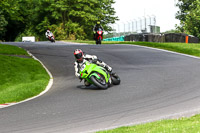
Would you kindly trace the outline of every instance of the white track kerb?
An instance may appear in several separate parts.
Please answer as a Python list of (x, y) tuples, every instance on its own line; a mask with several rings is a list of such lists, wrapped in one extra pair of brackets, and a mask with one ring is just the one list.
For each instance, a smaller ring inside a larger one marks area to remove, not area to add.
[(49, 82), (44, 91), (43, 91), (38, 95), (27, 99), (20, 102), (12, 103), (10, 103), (0, 104), (0, 108), (4, 108), (7, 107), (21, 103), (34, 99), (44, 94), (52, 87), (53, 83), (53, 77), (49, 70), (47, 69), (41, 61), (34, 56), (28, 51), (26, 52), (34, 59), (40, 62), (43, 67), (44, 67), (48, 74), (49, 74), (50, 78)]

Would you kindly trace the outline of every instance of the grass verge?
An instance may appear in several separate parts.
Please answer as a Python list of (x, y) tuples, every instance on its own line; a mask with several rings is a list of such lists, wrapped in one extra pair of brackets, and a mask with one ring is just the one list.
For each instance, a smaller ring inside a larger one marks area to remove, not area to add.
[[(126, 42), (126, 44), (131, 44), (150, 47), (156, 48), (163, 49), (176, 52), (180, 53), (189, 54), (187, 55), (192, 55), (200, 57), (200, 44), (196, 44), (192, 43), (194, 44), (178, 43), (161, 43), (145, 42)], [(119, 44), (124, 44), (121, 42), (119, 42)]]
[(46, 71), (39, 62), (31, 58), (30, 57), (24, 49), (16, 47), (17, 46), (4, 45), (0, 44), (0, 71), (1, 69), (0, 76), (0, 104), (6, 103), (17, 102), (21, 101), (26, 99), (37, 95), (45, 89), (47, 85), (50, 78), (47, 72)]
[(23, 49), (22, 48), (10, 45), (4, 45), (0, 44), (0, 54), (13, 55), (24, 55), (28, 56), (27, 52)]
[(198, 133), (200, 130), (200, 115), (195, 115), (195, 116), (188, 118), (183, 118), (171, 120), (163, 120), (149, 123), (132, 126), (129, 126), (117, 128), (112, 130), (102, 131), (96, 132), (99, 133)]

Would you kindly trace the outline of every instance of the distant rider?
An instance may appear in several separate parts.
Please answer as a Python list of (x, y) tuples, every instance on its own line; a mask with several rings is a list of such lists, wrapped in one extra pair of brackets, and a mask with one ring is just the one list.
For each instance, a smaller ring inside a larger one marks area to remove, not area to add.
[[(111, 73), (112, 72), (112, 68), (105, 63), (99, 59), (98, 60), (97, 56), (94, 55), (84, 54), (82, 50), (80, 49), (76, 49), (74, 52), (75, 60), (76, 60), (74, 64), (75, 72), (75, 76), (81, 79), (80, 75), (79, 71), (80, 73), (80, 66), (86, 61), (91, 61), (91, 62), (103, 67), (109, 72)], [(90, 86), (90, 82), (89, 84), (86, 80), (84, 82), (85, 86)]]
[(45, 34), (47, 39), (49, 39), (49, 37), (53, 36), (53, 33), (49, 30), (47, 30)]
[[(97, 23), (94, 27), (93, 30), (94, 36), (94, 40), (96, 40), (97, 32), (97, 31), (99, 28), (103, 31), (104, 30), (102, 26), (101, 25), (100, 21), (97, 21)], [(103, 34), (102, 32), (102, 36), (103, 38)]]

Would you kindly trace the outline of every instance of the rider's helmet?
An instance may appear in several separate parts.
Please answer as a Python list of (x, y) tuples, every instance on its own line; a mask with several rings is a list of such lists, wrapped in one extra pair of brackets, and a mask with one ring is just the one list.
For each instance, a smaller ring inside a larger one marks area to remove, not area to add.
[(100, 25), (100, 21), (97, 21), (97, 24)]
[(50, 30), (47, 30), (47, 33), (50, 33)]
[(82, 62), (83, 60), (83, 51), (80, 49), (76, 49), (74, 52), (75, 59), (79, 62)]

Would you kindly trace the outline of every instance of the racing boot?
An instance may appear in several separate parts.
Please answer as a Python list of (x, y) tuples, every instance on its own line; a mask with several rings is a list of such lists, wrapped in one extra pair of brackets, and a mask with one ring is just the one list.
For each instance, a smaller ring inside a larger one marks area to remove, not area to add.
[(90, 86), (91, 84), (86, 80), (84, 80), (84, 85), (86, 86)]

